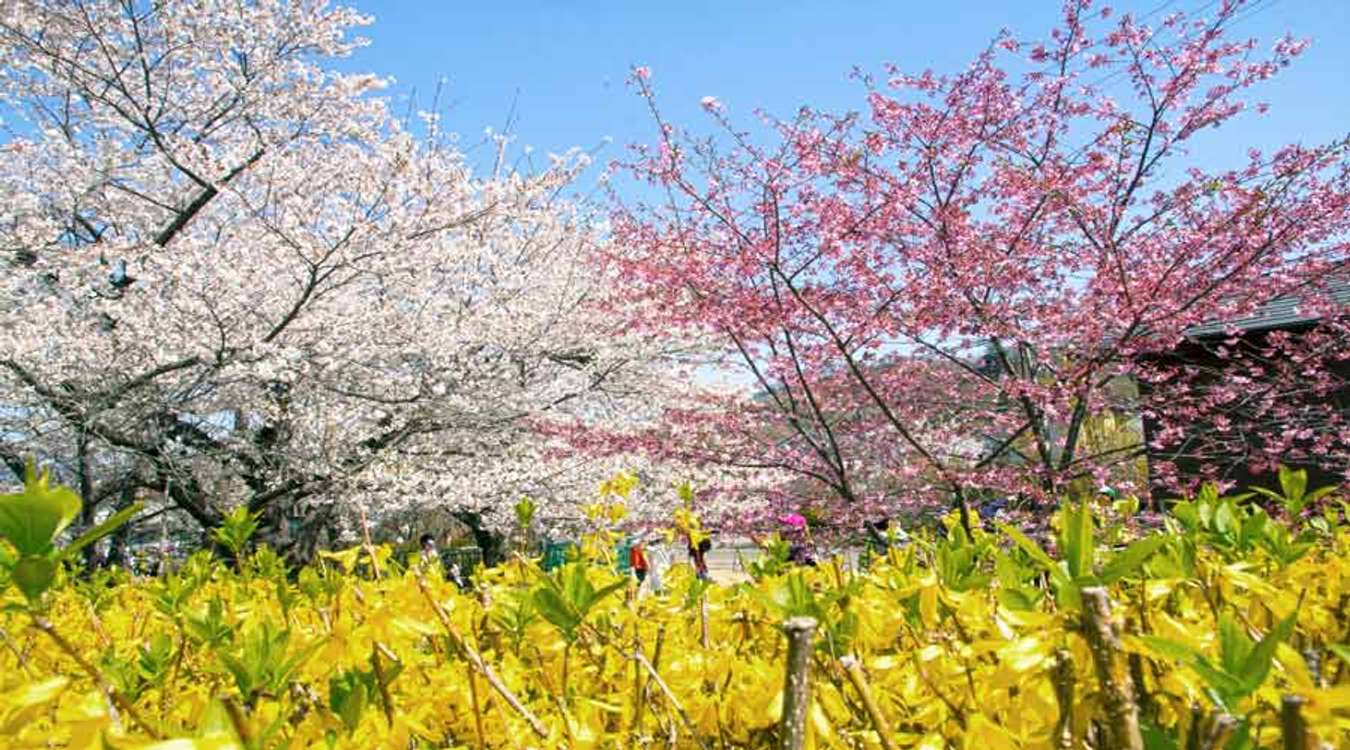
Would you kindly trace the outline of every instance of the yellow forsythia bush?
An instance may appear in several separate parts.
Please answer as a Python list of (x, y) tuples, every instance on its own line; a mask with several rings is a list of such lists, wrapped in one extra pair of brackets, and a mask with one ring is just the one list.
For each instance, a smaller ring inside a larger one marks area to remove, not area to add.
[[(1107, 721), (1102, 690), (1082, 626), (1086, 588), (1105, 586), (1118, 632), (1120, 672), (1134, 679), (1139, 726), (1148, 748), (1186, 748), (1187, 736), (1228, 732), (1227, 747), (1281, 747), (1281, 699), (1300, 696), (1302, 721), (1325, 747), (1350, 747), (1350, 649), (1346, 649), (1350, 587), (1350, 532), (1336, 509), (1314, 525), (1281, 523), (1249, 503), (1210, 494), (1177, 507), (1161, 533), (1134, 535), (1077, 505), (1059, 512), (1052, 546), (1013, 529), (967, 534), (960, 525), (876, 553), (865, 573), (828, 561), (813, 569), (793, 569), (766, 557), (753, 582), (731, 586), (704, 584), (679, 565), (666, 578), (666, 593), (640, 592), (605, 566), (574, 561), (548, 573), (522, 557), (480, 573), (473, 591), (462, 592), (433, 566), (398, 566), (383, 547), (334, 553), (296, 575), (264, 548), (231, 567), (202, 552), (160, 578), (131, 580), (121, 573), (60, 574), (35, 597), (8, 585), (0, 621), (0, 748), (489, 748), (774, 747), (784, 683), (784, 618), (809, 615), (817, 620), (808, 745), (820, 748), (1014, 748), (1103, 747)], [(26, 553), (12, 544), (6, 552), (8, 578)]]

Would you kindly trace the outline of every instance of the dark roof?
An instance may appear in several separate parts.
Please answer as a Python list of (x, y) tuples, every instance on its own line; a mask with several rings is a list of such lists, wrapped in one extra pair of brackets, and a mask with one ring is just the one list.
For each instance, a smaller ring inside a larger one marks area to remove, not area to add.
[[(1224, 334), (1233, 329), (1243, 332), (1255, 332), (1298, 327), (1313, 323), (1320, 319), (1320, 315), (1310, 314), (1299, 309), (1301, 298), (1295, 295), (1287, 295), (1273, 300), (1259, 308), (1250, 316), (1238, 319), (1201, 324), (1187, 329), (1184, 334), (1189, 337), (1202, 338)], [(1334, 303), (1341, 307), (1350, 307), (1350, 280), (1334, 279), (1325, 283), (1325, 291)]]

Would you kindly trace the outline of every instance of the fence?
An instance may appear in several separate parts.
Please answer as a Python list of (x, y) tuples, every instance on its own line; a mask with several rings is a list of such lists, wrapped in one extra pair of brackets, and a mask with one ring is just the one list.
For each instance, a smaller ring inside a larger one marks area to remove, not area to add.
[(482, 551), (479, 547), (474, 546), (470, 547), (457, 547), (447, 548), (441, 551), (442, 562), (447, 568), (457, 563), (463, 575), (467, 577), (483, 566), (483, 556)]

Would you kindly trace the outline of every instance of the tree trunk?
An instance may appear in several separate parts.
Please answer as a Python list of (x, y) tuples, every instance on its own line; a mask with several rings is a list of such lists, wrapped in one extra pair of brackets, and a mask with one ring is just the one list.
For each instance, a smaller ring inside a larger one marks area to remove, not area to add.
[(810, 708), (810, 668), (813, 651), (813, 638), (817, 623), (812, 617), (796, 617), (788, 620), (783, 626), (789, 642), (783, 702), (778, 745), (779, 750), (800, 750), (804, 747), (807, 728), (806, 723)]
[(463, 523), (469, 528), (482, 554), (483, 564), (486, 568), (496, 565), (506, 559), (507, 546), (505, 536), (487, 529), (483, 524), (481, 512), (463, 510), (451, 512), (451, 516)]
[(1124, 662), (1117, 627), (1112, 621), (1107, 591), (1101, 587), (1089, 587), (1082, 590), (1083, 619), (1083, 633), (1088, 642), (1102, 692), (1107, 718), (1105, 750), (1144, 750), (1134, 686)]

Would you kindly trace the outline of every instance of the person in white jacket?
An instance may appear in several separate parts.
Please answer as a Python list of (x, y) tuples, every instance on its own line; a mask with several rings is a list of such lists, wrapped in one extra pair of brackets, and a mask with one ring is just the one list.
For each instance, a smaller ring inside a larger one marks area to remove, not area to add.
[(649, 568), (647, 580), (651, 592), (657, 594), (663, 593), (663, 580), (665, 572), (669, 569), (671, 562), (670, 554), (657, 535), (653, 535), (644, 541), (647, 551)]

